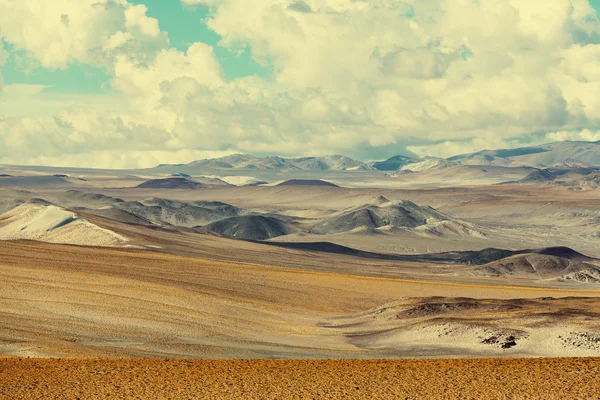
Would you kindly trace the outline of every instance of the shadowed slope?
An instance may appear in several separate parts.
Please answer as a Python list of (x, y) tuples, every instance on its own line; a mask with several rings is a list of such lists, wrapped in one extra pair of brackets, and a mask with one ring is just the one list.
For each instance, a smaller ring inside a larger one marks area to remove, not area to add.
[(326, 181), (320, 180), (298, 179), (291, 179), (293, 180), (288, 180), (278, 184), (277, 186), (319, 186), (338, 187), (338, 186), (332, 183)]
[(253, 240), (264, 240), (288, 234), (292, 232), (293, 228), (289, 225), (276, 218), (272, 217), (256, 215), (251, 215), (247, 216), (241, 216), (224, 219), (198, 228), (201, 232), (209, 232), (240, 239)]
[(192, 181), (188, 179), (184, 178), (166, 178), (164, 179), (155, 179), (147, 181), (137, 186), (138, 188), (149, 189), (197, 189), (207, 187), (200, 183)]

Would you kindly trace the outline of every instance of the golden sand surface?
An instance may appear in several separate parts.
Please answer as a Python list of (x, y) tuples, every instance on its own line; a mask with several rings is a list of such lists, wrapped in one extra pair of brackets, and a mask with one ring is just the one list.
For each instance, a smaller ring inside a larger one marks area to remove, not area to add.
[[(143, 251), (92, 248), (19, 242), (0, 243), (0, 340), (0, 354), (36, 358), (144, 357), (225, 359), (230, 358), (260, 359), (265, 358), (385, 358), (389, 356), (412, 358), (425, 354), (429, 357), (458, 356), (466, 357), (501, 356), (553, 356), (598, 355), (574, 353), (567, 348), (540, 354), (521, 342), (509, 352), (482, 345), (467, 354), (453, 345), (466, 341), (465, 336), (446, 336), (433, 332), (435, 348), (414, 342), (415, 335), (400, 340), (384, 333), (400, 327), (375, 318), (376, 324), (360, 327), (360, 332), (350, 331), (330, 318), (353, 319), (355, 314), (369, 312), (402, 298), (427, 296), (468, 297), (475, 299), (518, 299), (552, 297), (599, 297), (598, 290), (573, 290), (394, 279), (227, 262)], [(596, 329), (588, 325), (597, 320), (595, 303), (588, 307), (591, 315), (572, 313), (578, 319), (553, 336), (584, 333), (592, 341), (596, 340)], [(364, 332), (367, 328), (382, 334), (372, 339)], [(408, 349), (398, 349), (396, 343), (410, 344)], [(551, 309), (543, 304), (540, 312), (550, 313)], [(511, 323), (511, 327), (521, 332), (522, 325)], [(471, 335), (477, 345), (482, 341)], [(456, 318), (455, 313), (441, 316)], [(532, 339), (533, 346), (540, 347), (538, 342)]]
[(0, 399), (279, 399), (546, 399), (600, 399), (600, 382), (597, 378), (600, 367), (600, 358), (533, 359), (409, 360), (398, 361), (376, 360), (346, 360), (332, 361), (310, 360), (243, 360), (229, 361), (207, 360), (118, 360), (100, 359), (94, 360), (34, 359), (0, 358)]

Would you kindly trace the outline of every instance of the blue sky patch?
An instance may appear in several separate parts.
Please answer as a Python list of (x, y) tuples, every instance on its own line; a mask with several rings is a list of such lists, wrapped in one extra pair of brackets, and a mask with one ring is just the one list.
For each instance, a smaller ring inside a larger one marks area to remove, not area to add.
[[(209, 15), (208, 9), (204, 7), (195, 7), (185, 6), (178, 1), (152, 0), (129, 0), (134, 4), (145, 4), (148, 8), (148, 16), (158, 19), (161, 30), (168, 32), (171, 42), (171, 46), (181, 51), (185, 51), (192, 43), (201, 42), (211, 45), (215, 48), (215, 54), (222, 67), (225, 77), (230, 80), (242, 77), (255, 75), (265, 78), (270, 78), (273, 74), (273, 67), (265, 67), (257, 63), (252, 57), (252, 51), (250, 47), (231, 49), (217, 45), (221, 38), (218, 34), (210, 29), (205, 22)], [(25, 52), (13, 49), (10, 44), (5, 43), (5, 47), (10, 54), (8, 62), (2, 69), (2, 73), (7, 84), (33, 84), (50, 86), (46, 91), (70, 93), (105, 93), (111, 90), (110, 84), (111, 76), (101, 68), (75, 63), (63, 70), (58, 69), (54, 70), (41, 67), (26, 56)], [(460, 54), (463, 59), (467, 59), (472, 56), (469, 48)], [(591, 5), (600, 11), (600, 0), (590, 0)], [(412, 7), (405, 15), (410, 18), (416, 16)]]
[[(235, 49), (229, 49), (218, 45), (221, 38), (218, 34), (208, 28), (204, 21), (208, 18), (208, 10), (203, 7), (190, 7), (182, 5), (179, 1), (151, 0), (129, 0), (134, 4), (145, 4), (148, 8), (147, 15), (158, 20), (161, 30), (168, 32), (172, 48), (185, 52), (190, 45), (196, 42), (202, 42), (215, 47), (215, 54), (222, 67), (225, 77), (230, 80), (242, 77), (256, 75), (268, 79), (272, 74), (272, 69), (263, 67), (252, 59), (251, 48)], [(32, 84), (50, 86), (45, 92), (76, 93), (103, 93), (111, 91), (110, 81), (112, 76), (106, 71), (97, 67), (76, 63), (72, 63), (67, 69), (47, 69), (35, 64), (24, 51), (16, 50), (9, 44), (5, 43), (5, 48), (10, 54), (8, 62), (1, 70), (6, 84)]]

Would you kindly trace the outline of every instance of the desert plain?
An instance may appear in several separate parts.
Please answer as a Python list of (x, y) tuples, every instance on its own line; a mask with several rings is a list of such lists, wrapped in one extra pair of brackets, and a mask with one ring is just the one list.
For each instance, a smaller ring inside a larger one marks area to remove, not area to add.
[(600, 354), (600, 189), (593, 186), (574, 186), (536, 179), (539, 169), (520, 166), (507, 167), (455, 165), (398, 175), (375, 170), (300, 170), (208, 167), (204, 164), (124, 171), (2, 166), (0, 192), (0, 398), (330, 398), (593, 398), (599, 389), (593, 378)]

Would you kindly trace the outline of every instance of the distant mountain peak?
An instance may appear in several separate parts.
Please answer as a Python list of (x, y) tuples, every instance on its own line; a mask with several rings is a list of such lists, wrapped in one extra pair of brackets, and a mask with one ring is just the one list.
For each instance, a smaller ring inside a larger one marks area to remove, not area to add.
[(473, 153), (459, 155), (448, 158), (449, 161), (453, 161), (465, 165), (484, 165), (507, 166), (527, 166), (539, 168), (546, 168), (566, 164), (572, 166), (600, 166), (600, 142), (566, 141), (533, 146), (511, 149), (485, 150)]
[(565, 141), (540, 145), (509, 149), (484, 150), (472, 153), (457, 155), (445, 159), (441, 158), (428, 156), (421, 158), (398, 154), (383, 161), (362, 162), (343, 155), (336, 154), (321, 156), (309, 156), (290, 158), (274, 156), (257, 157), (245, 154), (239, 153), (217, 158), (200, 160), (185, 164), (162, 164), (156, 167), (162, 169), (170, 168), (172, 173), (177, 168), (195, 168), (211, 170), (238, 170), (251, 169), (260, 170), (305, 171), (317, 170), (346, 171), (378, 171), (395, 172), (401, 170), (419, 172), (434, 168), (441, 168), (457, 164), (471, 165), (511, 167), (534, 167), (538, 168), (561, 167), (583, 167), (600, 166), (600, 141), (593, 142), (575, 141)]
[(419, 159), (402, 155), (396, 155), (384, 161), (372, 163), (373, 168), (382, 171), (397, 171), (401, 169), (406, 165), (414, 163), (420, 161)]
[[(373, 168), (367, 163), (353, 159), (349, 157), (341, 155), (331, 155), (316, 157), (285, 158), (278, 156), (274, 156), (256, 157), (244, 154), (234, 154), (223, 157), (195, 161), (183, 166), (187, 167), (218, 170), (223, 169), (233, 169), (242, 170), (246, 169), (267, 170), (334, 170), (338, 171), (349, 170), (372, 170)], [(161, 164), (155, 168), (181, 167), (181, 165), (169, 165)]]

